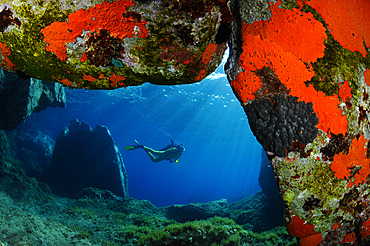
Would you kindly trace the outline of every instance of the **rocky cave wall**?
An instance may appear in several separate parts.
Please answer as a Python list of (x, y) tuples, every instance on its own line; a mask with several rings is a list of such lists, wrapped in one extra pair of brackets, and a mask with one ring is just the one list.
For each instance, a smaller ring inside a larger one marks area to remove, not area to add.
[(368, 149), (370, 139), (368, 112), (369, 108), (370, 62), (369, 48), (370, 38), (370, 2), (366, 0), (351, 1), (309, 0), (270, 1), (266, 0), (229, 0), (139, 1), (127, 0), (105, 1), (100, 0), (68, 1), (49, 0), (45, 1), (16, 0), (12, 1), (0, 0), (0, 64), (3, 69), (25, 76), (56, 82), (72, 88), (107, 89), (137, 85), (147, 82), (158, 84), (179, 84), (200, 81), (219, 65), (228, 40), (230, 55), (225, 68), (229, 81), (247, 116), (252, 130), (266, 152), (273, 166), (286, 210), (285, 217), (287, 229), (291, 235), (301, 238), (301, 245), (325, 245), (329, 243), (359, 245), (366, 243), (370, 237), (369, 195), (370, 153)]
[(278, 1), (274, 4), (267, 1), (234, 1), (231, 5), (234, 17), (238, 17), (239, 25), (233, 25), (231, 62), (225, 67), (229, 80), (248, 117), (249, 123), (254, 134), (263, 147), (272, 163), (286, 210), (285, 217), (286, 227), (291, 235), (301, 238), (301, 245), (326, 245), (330, 243), (360, 245), (368, 242), (370, 233), (369, 202), (368, 204), (370, 164), (368, 147), (369, 131), (369, 121), (368, 117), (369, 103), (368, 97), (370, 81), (369, 75), (370, 59), (368, 44), (370, 43), (370, 2), (366, 1), (351, 2), (347, 1), (336, 2), (330, 1), (311, 0), (307, 1)]

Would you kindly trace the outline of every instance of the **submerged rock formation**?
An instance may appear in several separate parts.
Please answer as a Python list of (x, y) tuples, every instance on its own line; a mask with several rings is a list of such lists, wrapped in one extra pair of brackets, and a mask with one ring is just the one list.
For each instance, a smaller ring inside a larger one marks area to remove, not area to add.
[(0, 1), (0, 19), (4, 20), (0, 25), (0, 66), (9, 71), (19, 71), (32, 77), (48, 81), (59, 82), (69, 87), (99, 89), (109, 89), (146, 83), (164, 84), (192, 83), (201, 80), (220, 64), (224, 52), (232, 18), (226, 4), (227, 0), (215, 1), (211, 0), (199, 1), (195, 0), (139, 1), (127, 0), (105, 1), (100, 0), (62, 1), (17, 1)]
[(34, 112), (39, 112), (45, 109), (49, 106), (56, 107), (65, 107), (66, 99), (64, 89), (62, 85), (43, 81), (31, 78), (21, 78), (17, 75), (0, 69), (0, 129), (7, 130), (11, 130), (17, 127), (23, 120)]
[(370, 6), (368, 1), (326, 1), (322, 0), (300, 1), (278, 1), (274, 3), (261, 0), (243, 1), (231, 1), (234, 22), (230, 44), (231, 50), (229, 61), (225, 67), (231, 84), (247, 115), (252, 131), (267, 153), (273, 167), (286, 208), (285, 218), (288, 231), (291, 235), (301, 238), (301, 245), (313, 245), (343, 244), (360, 245), (370, 241), (370, 216), (369, 191), (370, 157), (369, 143), (370, 137), (368, 112), (369, 108), (370, 62), (369, 46), (370, 40)]
[(206, 219), (211, 218), (216, 216), (223, 217), (230, 217), (230, 213), (228, 208), (228, 204), (225, 198), (221, 200), (204, 203), (194, 203), (183, 205), (177, 205), (166, 207), (166, 216), (168, 219), (172, 219), (178, 222), (182, 222)]
[(84, 190), (80, 199), (70, 199), (57, 196), (47, 191), (43, 185), (35, 180), (27, 178), (11, 160), (3, 162), (0, 156), (0, 211), (0, 232), (0, 244), (9, 245), (15, 245), (20, 244), (31, 245), (140, 245), (145, 246), (154, 245), (211, 245), (215, 243), (225, 245), (296, 245), (296, 239), (288, 235), (284, 227), (280, 227), (260, 233), (256, 233), (248, 229), (250, 225), (239, 225), (229, 218), (213, 217), (206, 220), (189, 221), (182, 223), (167, 219), (164, 214), (166, 208), (157, 208), (148, 201), (142, 201), (131, 198), (127, 199), (116, 196), (110, 192), (91, 188)]
[(29, 176), (38, 178), (43, 171), (48, 167), (52, 158), (53, 150), (55, 142), (50, 136), (38, 130), (34, 131), (25, 131), (22, 127), (18, 127), (16, 131), (8, 132), (8, 135), (12, 141), (13, 157), (21, 161), (21, 166), (26, 172)]
[(263, 231), (267, 231), (279, 226), (284, 226), (284, 224), (280, 224), (274, 220), (277, 217), (283, 218), (280, 208), (271, 207), (268, 200), (269, 198), (265, 196), (263, 192), (260, 191), (249, 197), (247, 197), (240, 201), (234, 202), (229, 206), (229, 210), (231, 214), (231, 218), (236, 221), (237, 224), (242, 225), (244, 228), (252, 230), (254, 232), (259, 233)]
[(46, 183), (52, 188), (53, 192), (59, 195), (74, 198), (81, 190), (90, 186), (111, 191), (118, 196), (124, 197), (128, 197), (128, 190), (127, 175), (123, 160), (118, 148), (115, 144), (109, 131), (105, 126), (97, 125), (93, 131), (87, 123), (76, 120), (72, 120), (69, 127), (62, 131), (57, 137), (50, 166), (46, 170), (41, 180)]

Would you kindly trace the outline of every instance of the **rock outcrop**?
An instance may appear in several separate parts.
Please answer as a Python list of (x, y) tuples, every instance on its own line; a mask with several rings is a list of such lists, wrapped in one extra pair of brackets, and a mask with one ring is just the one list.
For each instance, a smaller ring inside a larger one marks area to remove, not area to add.
[(23, 127), (18, 127), (16, 131), (8, 132), (8, 135), (12, 141), (13, 157), (21, 161), (21, 166), (26, 172), (29, 176), (38, 178), (45, 170), (49, 165), (51, 161), (55, 142), (50, 136), (38, 130), (34, 131), (26, 131), (21, 128)]
[(210, 0), (200, 1), (194, 0), (144, 1), (122, 0), (113, 1), (83, 0), (76, 3), (61, 1), (41, 2), (29, 1), (4, 1), (0, 3), (0, 18), (5, 22), (0, 25), (0, 66), (9, 71), (17, 71), (42, 80), (58, 82), (73, 88), (109, 89), (137, 85), (147, 82), (158, 84), (176, 84), (191, 83), (199, 81), (216, 69), (220, 63), (225, 49), (232, 19), (227, 4), (227, 0), (214, 1)]
[(109, 190), (116, 195), (124, 198), (128, 197), (128, 190), (127, 175), (121, 154), (115, 144), (109, 131), (105, 126), (97, 125), (94, 130), (86, 123), (76, 120), (72, 120), (69, 127), (62, 131), (57, 137), (50, 166), (46, 170), (41, 180), (49, 185), (55, 194), (73, 198), (83, 189), (91, 186), (96, 188)]
[(370, 55), (368, 46), (370, 42), (370, 33), (368, 27), (370, 23), (370, 6), (367, 1), (324, 1), (320, 0), (302, 1), (279, 1), (272, 3), (263, 0), (241, 1), (230, 1), (235, 22), (232, 28), (231, 49), (229, 60), (225, 67), (231, 86), (246, 112), (253, 133), (264, 148), (273, 167), (280, 191), (286, 207), (285, 219), (287, 228), (291, 235), (301, 238), (301, 245), (316, 245), (341, 244), (360, 245), (370, 241), (370, 204), (368, 199), (370, 174), (369, 125)]
[(211, 218), (216, 216), (223, 217), (230, 217), (230, 213), (228, 209), (228, 204), (225, 198), (221, 200), (204, 203), (194, 203), (183, 205), (177, 205), (169, 206), (165, 208), (166, 214), (166, 218), (174, 220), (182, 223), (188, 221), (201, 220)]
[[(260, 191), (249, 197), (244, 198), (243, 200), (231, 203), (229, 207), (229, 210), (231, 214), (231, 218), (237, 222), (237, 224), (242, 225), (246, 228), (258, 233), (263, 231), (267, 231), (279, 226), (272, 218), (273, 218), (280, 215), (282, 219), (282, 212), (274, 208), (269, 207), (268, 202), (268, 198), (264, 195), (262, 191)], [(270, 216), (275, 215), (271, 218)]]
[(56, 107), (65, 107), (66, 99), (64, 89), (62, 85), (43, 81), (31, 78), (21, 78), (17, 75), (0, 69), (0, 129), (7, 130), (11, 130), (17, 127), (23, 120), (34, 112), (39, 112), (45, 109), (49, 106)]

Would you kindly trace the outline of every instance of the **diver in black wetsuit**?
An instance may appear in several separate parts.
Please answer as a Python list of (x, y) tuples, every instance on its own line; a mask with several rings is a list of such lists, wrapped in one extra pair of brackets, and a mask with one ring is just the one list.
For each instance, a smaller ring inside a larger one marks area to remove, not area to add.
[(166, 160), (170, 161), (170, 163), (175, 162), (177, 163), (179, 158), (185, 150), (185, 148), (183, 144), (176, 145), (172, 139), (171, 140), (171, 144), (160, 150), (153, 150), (153, 149), (140, 144), (135, 140), (134, 140), (137, 145), (129, 146), (125, 147), (125, 150), (132, 150), (140, 148), (144, 150), (148, 155), (153, 162), (158, 162)]

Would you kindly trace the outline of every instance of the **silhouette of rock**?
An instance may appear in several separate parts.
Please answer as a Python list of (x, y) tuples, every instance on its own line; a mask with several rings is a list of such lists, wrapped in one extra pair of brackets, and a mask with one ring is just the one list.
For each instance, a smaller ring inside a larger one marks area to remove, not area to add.
[(49, 106), (56, 107), (64, 107), (66, 102), (65, 92), (63, 86), (59, 84), (47, 82), (31, 78), (21, 78), (17, 75), (0, 69), (0, 129), (7, 130), (11, 130), (17, 127), (23, 120), (34, 112), (39, 112), (45, 109)]
[(59, 195), (68, 197), (75, 198), (78, 192), (87, 187), (95, 187), (101, 189), (109, 190), (118, 196), (124, 197), (128, 197), (127, 175), (121, 154), (115, 144), (109, 131), (106, 126), (97, 125), (94, 130), (85, 122), (81, 122), (76, 119), (70, 122), (70, 127), (63, 130), (56, 139), (53, 155), (50, 165), (44, 173), (42, 180), (52, 188), (53, 192)]

